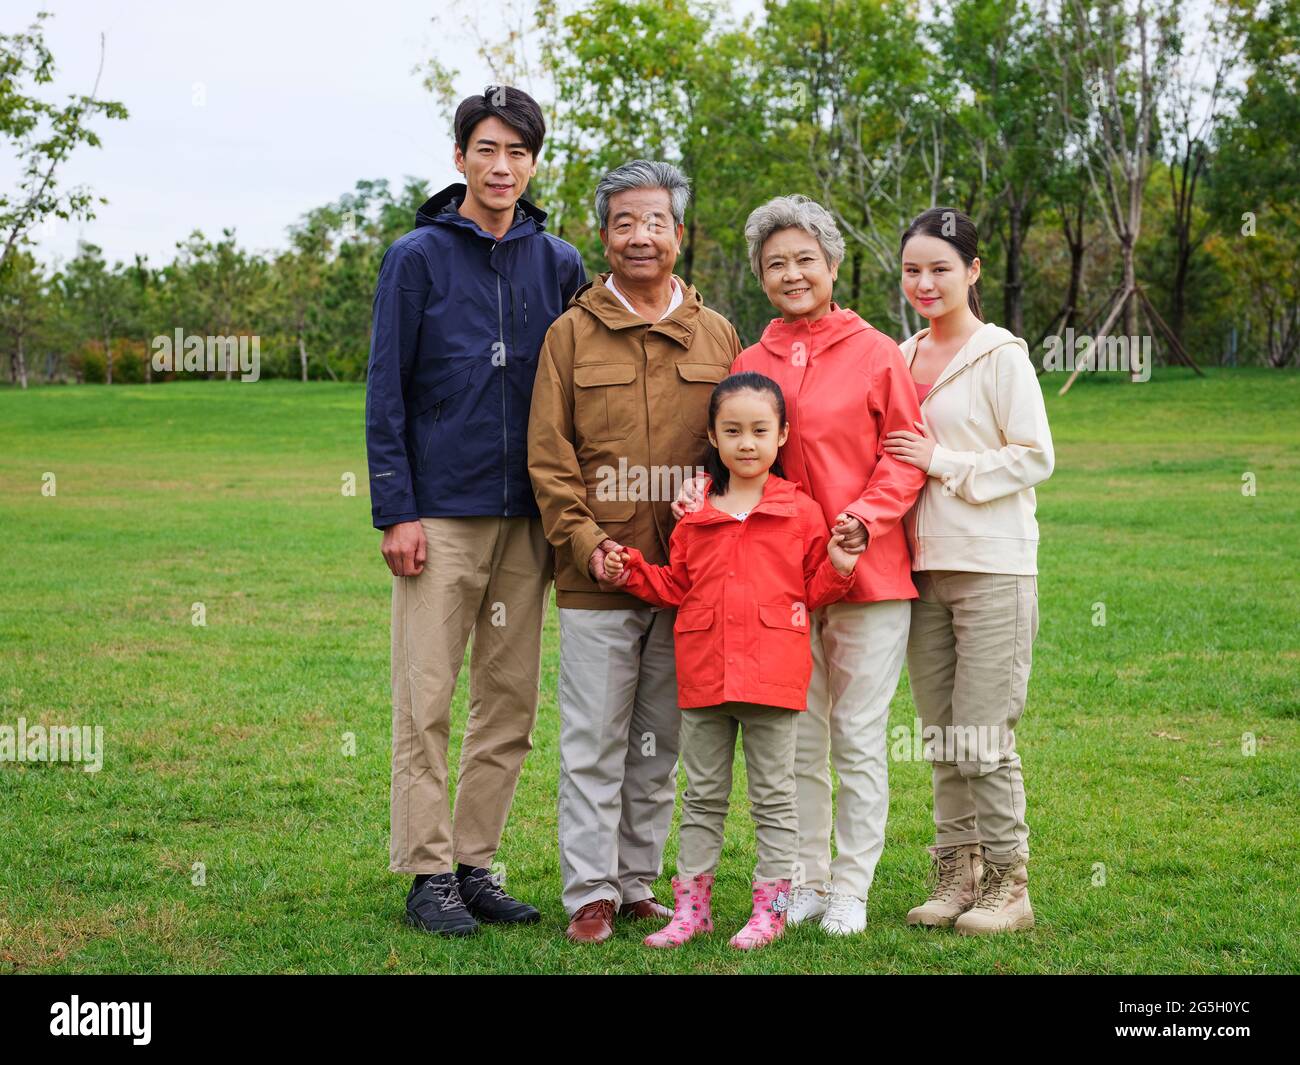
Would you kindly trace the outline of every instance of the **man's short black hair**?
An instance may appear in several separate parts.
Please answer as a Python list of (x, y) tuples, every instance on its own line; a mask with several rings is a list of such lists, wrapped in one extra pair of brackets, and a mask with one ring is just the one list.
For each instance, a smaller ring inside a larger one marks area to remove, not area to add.
[(455, 114), (454, 125), (456, 143), (463, 154), (468, 152), (469, 140), (478, 124), (489, 117), (496, 117), (519, 133), (521, 141), (527, 146), (535, 160), (539, 156), (545, 134), (545, 124), (540, 106), (529, 94), (517, 88), (498, 85), (488, 85), (482, 95), (469, 96), (460, 103)]

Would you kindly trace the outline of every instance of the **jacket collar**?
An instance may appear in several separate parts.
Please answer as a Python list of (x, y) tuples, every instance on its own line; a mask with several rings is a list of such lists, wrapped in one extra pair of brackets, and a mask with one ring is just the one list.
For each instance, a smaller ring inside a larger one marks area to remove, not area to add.
[[(746, 520), (758, 513), (767, 513), (783, 517), (791, 517), (797, 514), (796, 495), (799, 483), (785, 479), (773, 473), (769, 473), (760, 501), (750, 512)], [(720, 510), (714, 506), (708, 496), (711, 480), (705, 489), (704, 504), (697, 510), (683, 516), (680, 523), (711, 524), (736, 520), (734, 516)]]
[(830, 312), (813, 322), (802, 320), (791, 321), (781, 318), (771, 320), (760, 339), (760, 344), (775, 356), (785, 358), (790, 356), (799, 344), (803, 345), (806, 357), (810, 358), (840, 341), (870, 328), (868, 324), (851, 309), (843, 308), (832, 302)]
[(499, 239), (486, 232), (472, 220), (460, 214), (458, 209), (468, 191), (465, 183), (455, 183), (446, 187), (425, 201), (418, 210), (416, 216), (416, 226), (437, 225), (449, 225), (468, 230), (485, 239), (500, 243), (543, 230), (547, 214), (522, 196), (517, 202), (511, 229)]
[(699, 321), (700, 312), (704, 305), (703, 300), (693, 285), (689, 285), (676, 275), (673, 275), (683, 294), (682, 302), (672, 313), (657, 322), (651, 323), (629, 311), (607, 287), (604, 282), (611, 275), (608, 271), (598, 275), (578, 289), (571, 301), (571, 305), (581, 306), (613, 332), (645, 325), (652, 332), (661, 333), (685, 348), (689, 348)]

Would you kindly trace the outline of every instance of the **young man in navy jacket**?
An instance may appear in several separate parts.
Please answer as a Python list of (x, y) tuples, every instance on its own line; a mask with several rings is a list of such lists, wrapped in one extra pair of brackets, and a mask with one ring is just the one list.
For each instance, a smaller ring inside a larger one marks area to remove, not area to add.
[[(393, 576), (392, 619), (393, 730), (390, 870), (415, 875), (407, 900), (407, 922), (430, 932), (469, 935), (483, 922), (519, 923), (539, 920), (538, 910), (509, 896), (492, 866), (531, 737), (537, 711), (542, 626), (553, 568), (527, 469), (527, 424), (538, 354), (545, 333), (587, 277), (578, 250), (544, 230), (545, 213), (521, 197), (535, 170), (545, 131), (541, 109), (527, 93), (503, 85), (462, 101), (455, 115), (455, 164), (466, 182), (446, 187), (419, 208), (415, 229), (394, 242), (384, 256), (376, 290), (366, 398), (366, 428), (373, 524), (383, 531), (382, 554)], [(447, 761), (452, 697), (471, 631), (470, 702), (461, 755), (454, 816), (447, 796)]]

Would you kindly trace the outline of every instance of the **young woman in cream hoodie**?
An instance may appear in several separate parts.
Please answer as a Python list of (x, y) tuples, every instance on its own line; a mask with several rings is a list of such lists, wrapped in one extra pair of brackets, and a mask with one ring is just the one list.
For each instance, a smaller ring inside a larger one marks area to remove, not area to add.
[(908, 924), (955, 928), (959, 934), (981, 934), (1031, 928), (1034, 920), (1027, 889), (1028, 834), (1021, 767), (1013, 732), (1023, 710), (1038, 619), (1034, 486), (1052, 474), (1054, 455), (1043, 399), (1025, 342), (999, 326), (982, 321), (976, 284), (980, 271), (977, 230), (966, 214), (938, 207), (916, 217), (902, 237), (902, 284), (908, 300), (931, 324), (901, 345), (921, 402), (922, 422), (915, 431), (894, 431), (883, 440), (886, 452), (927, 472), (928, 479), (906, 522), (916, 586), (907, 654), (910, 682), (932, 765), (936, 838), (932, 853), (932, 890), (927, 901), (908, 912)]

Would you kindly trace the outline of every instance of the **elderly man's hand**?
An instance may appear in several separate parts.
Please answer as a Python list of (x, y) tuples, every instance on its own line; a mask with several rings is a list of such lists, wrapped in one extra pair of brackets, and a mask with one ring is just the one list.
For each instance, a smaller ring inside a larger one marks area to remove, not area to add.
[(621, 550), (621, 545), (606, 537), (595, 549), (589, 560), (589, 571), (592, 578), (599, 584), (608, 584), (605, 577), (604, 560), (605, 554), (614, 550)]

